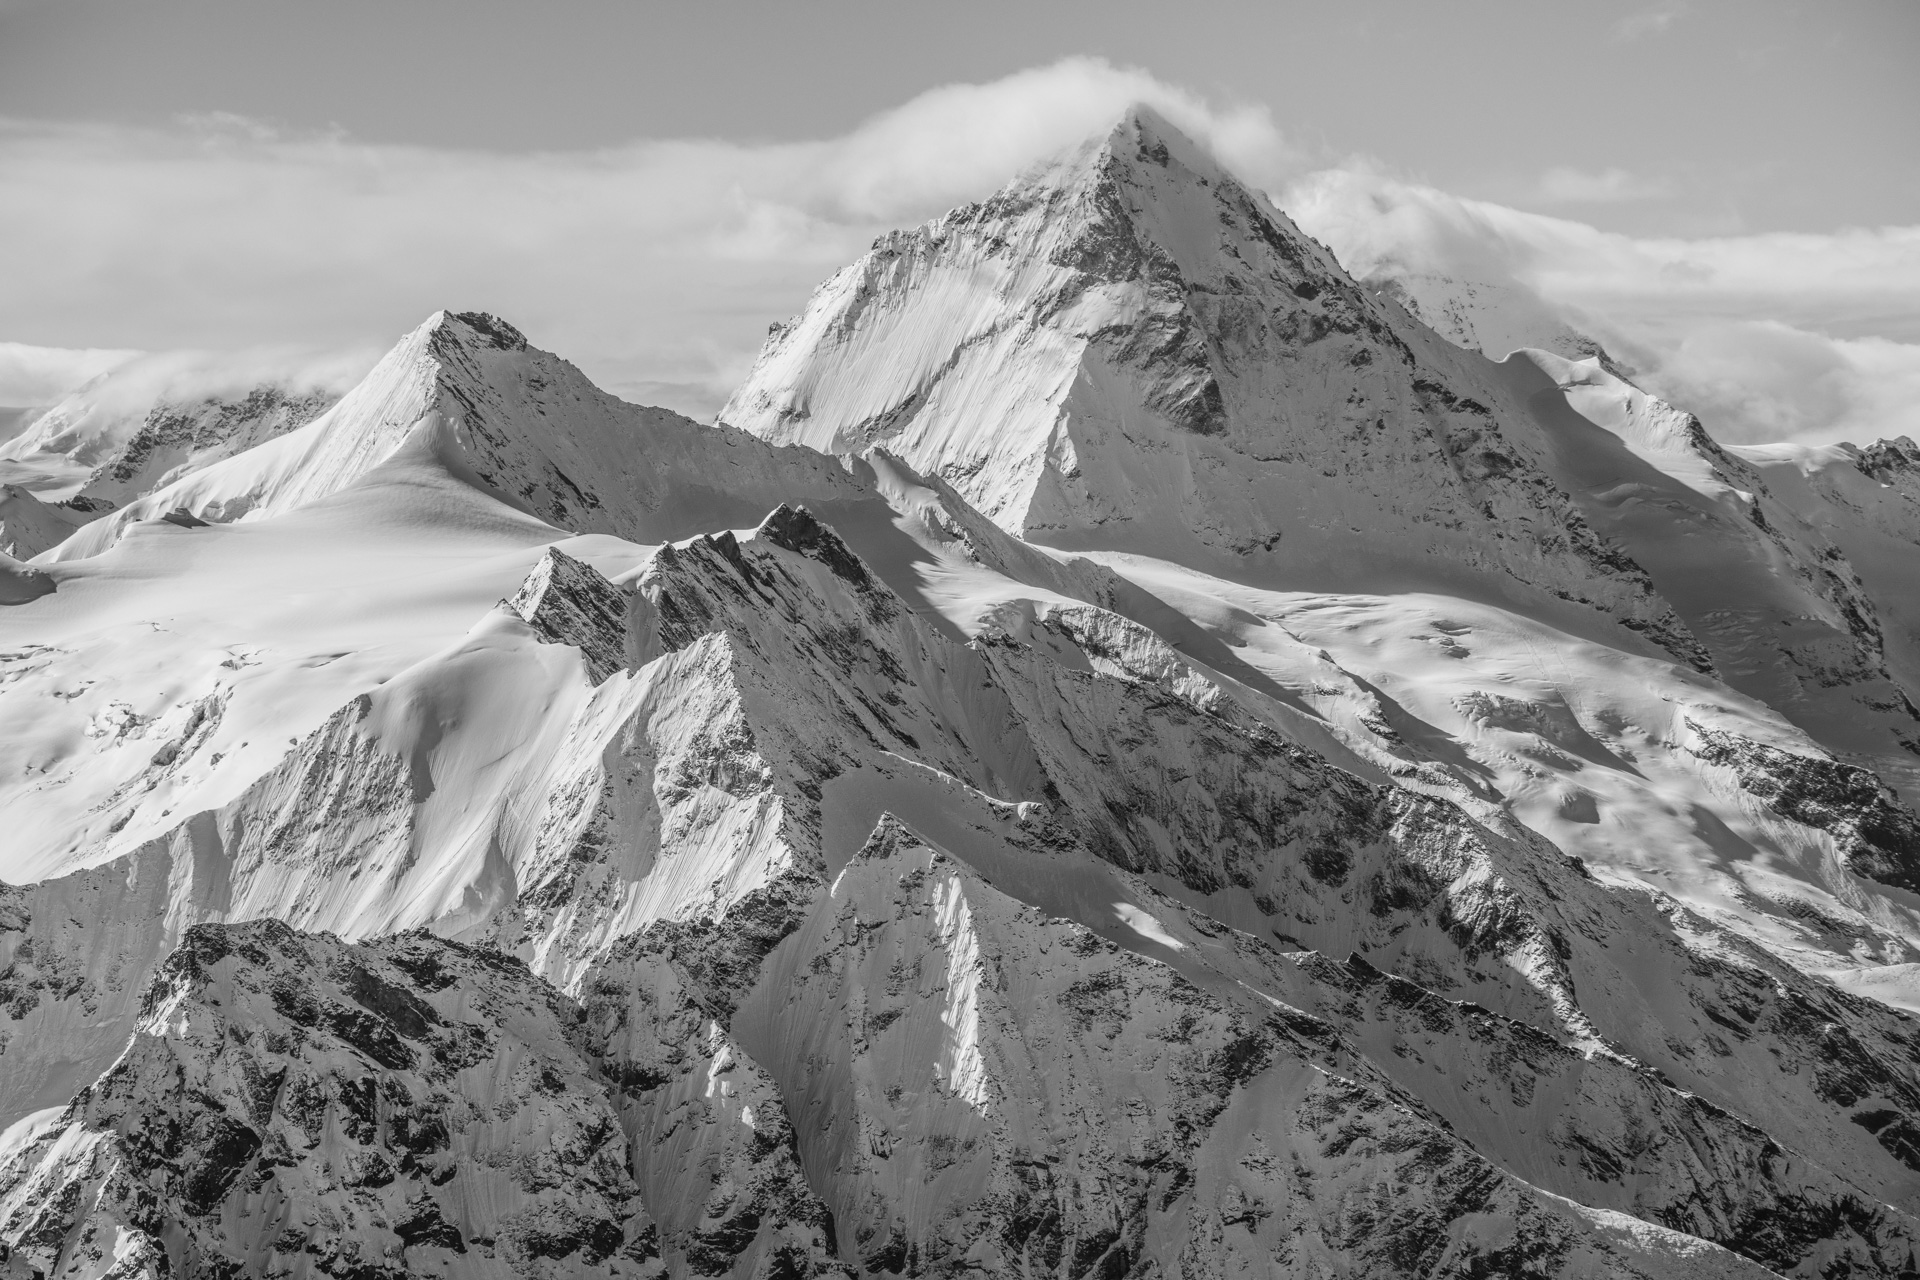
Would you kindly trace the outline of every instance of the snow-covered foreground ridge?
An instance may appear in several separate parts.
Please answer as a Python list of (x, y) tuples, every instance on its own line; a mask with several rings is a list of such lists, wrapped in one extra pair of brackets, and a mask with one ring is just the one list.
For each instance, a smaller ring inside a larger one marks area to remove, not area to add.
[(184, 461), (8, 576), (0, 633), (0, 1264), (11, 1277), (760, 1275), (1903, 1276), (1920, 1253), (1920, 822), (1874, 774), (1896, 746), (1914, 631), (1893, 591), (1912, 568), (1915, 455), (1894, 445), (1830, 457), (1729, 451), (1603, 366), (1532, 352), (1497, 365), (1449, 346), (1370, 293), (1190, 145), (1142, 114), (1068, 164), (879, 250), (775, 340), (736, 407), (789, 378), (774, 434), (841, 457), (620, 403), (492, 316), (437, 314), (319, 417), (231, 453)]

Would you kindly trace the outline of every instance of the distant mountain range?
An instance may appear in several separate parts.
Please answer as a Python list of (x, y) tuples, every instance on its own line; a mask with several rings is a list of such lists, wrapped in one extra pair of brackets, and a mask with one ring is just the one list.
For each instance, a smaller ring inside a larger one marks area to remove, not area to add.
[(888, 234), (779, 327), (714, 426), (619, 401), (493, 315), (436, 313), (345, 394), (279, 384), (182, 403), (130, 400), (105, 378), (23, 421), (0, 454), (0, 1273), (9, 1277), (1152, 1276), (1906, 1277), (1920, 1260), (1920, 447), (1724, 447), (1582, 335), (1522, 300), (1445, 280), (1364, 283), (1164, 119), (1137, 108), (1104, 137), (920, 228)]

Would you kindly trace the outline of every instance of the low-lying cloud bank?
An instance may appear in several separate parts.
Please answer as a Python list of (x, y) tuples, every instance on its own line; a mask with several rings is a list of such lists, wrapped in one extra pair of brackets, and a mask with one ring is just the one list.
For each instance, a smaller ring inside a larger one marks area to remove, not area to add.
[(1635, 366), (1648, 388), (1696, 412), (1717, 436), (1734, 443), (1791, 438), (1824, 442), (1920, 432), (1920, 227), (1854, 228), (1823, 235), (1778, 233), (1692, 239), (1628, 237), (1583, 224), (1451, 195), (1352, 163), (1297, 179), (1279, 197), (1305, 229), (1327, 243), (1355, 274), (1372, 279), (1442, 276), (1511, 289), (1540, 302)]
[(313, 393), (342, 394), (366, 375), (383, 352), (373, 345), (318, 351), (290, 346), (241, 347), (229, 350), (178, 350), (131, 354), (113, 364), (107, 375), (87, 382), (85, 400), (92, 411), (115, 415), (143, 411), (156, 402), (191, 403), (206, 399), (234, 399), (267, 384), (294, 395)]
[(1360, 274), (1443, 273), (1519, 287), (1594, 332), (1727, 439), (1868, 437), (1915, 430), (1920, 351), (1920, 227), (1692, 240), (1636, 239), (1394, 180), (1359, 162), (1330, 163), (1294, 149), (1261, 106), (1214, 103), (1143, 71), (1079, 57), (982, 84), (938, 87), (831, 140), (769, 144), (687, 139), (590, 152), (518, 155), (360, 144), (341, 136), (288, 135), (246, 120), (207, 116), (166, 131), (0, 123), (0, 334), (44, 348), (0, 347), (0, 404), (50, 397), (49, 385), (93, 367), (71, 348), (229, 348), (270, 342), (357, 350), (394, 337), (440, 306), (497, 310), (620, 395), (710, 415), (751, 362), (768, 323), (793, 314), (813, 287), (883, 232), (988, 193), (1014, 173), (1108, 127), (1131, 102), (1147, 101), (1279, 199)]
[(49, 404), (70, 390), (138, 356), (139, 351), (114, 349), (45, 347), (22, 343), (0, 341), (0, 406), (28, 407)]
[(1015, 172), (1110, 126), (1131, 102), (1147, 101), (1259, 182), (1283, 180), (1286, 147), (1262, 107), (1218, 107), (1144, 72), (1076, 58), (985, 84), (938, 87), (831, 140), (768, 145), (712, 140), (653, 141), (615, 150), (525, 155), (360, 144), (340, 136), (286, 136), (253, 121), (202, 117), (169, 131), (0, 123), (0, 316), (0, 334), (45, 345), (224, 346), (265, 340), (337, 346), (400, 334), (439, 307), (497, 311), (622, 395), (711, 413), (750, 364), (769, 323), (793, 314), (819, 280), (863, 251), (876, 235), (990, 192)]

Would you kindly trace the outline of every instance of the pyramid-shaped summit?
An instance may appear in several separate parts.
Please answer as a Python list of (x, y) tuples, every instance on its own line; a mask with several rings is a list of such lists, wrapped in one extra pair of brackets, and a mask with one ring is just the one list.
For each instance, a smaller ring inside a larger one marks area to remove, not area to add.
[(1353, 280), (1325, 248), (1153, 111), (1134, 107), (1108, 135), (918, 229), (890, 233), (816, 292), (801, 316), (777, 329), (721, 419), (770, 440), (843, 453), (879, 446), (944, 479), (1008, 531), (1054, 546), (1151, 554), (1240, 580), (1315, 590), (1445, 590), (1560, 609), (1567, 624), (1637, 644), (1592, 615), (1596, 609), (1686, 661), (1703, 662), (1697, 645), (1630, 559), (1597, 538), (1552, 476), (1553, 460), (1527, 402), (1551, 385), (1544, 375), (1461, 351)]

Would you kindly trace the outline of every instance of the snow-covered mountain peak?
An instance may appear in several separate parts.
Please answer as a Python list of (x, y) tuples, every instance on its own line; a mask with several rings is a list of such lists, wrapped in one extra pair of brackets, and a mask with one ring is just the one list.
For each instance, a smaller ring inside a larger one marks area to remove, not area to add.
[(426, 325), (435, 342), (466, 342), (482, 344), (503, 351), (524, 351), (530, 347), (523, 333), (501, 318), (485, 312), (448, 312), (443, 310), (430, 317)]
[(773, 450), (736, 432), (716, 432), (666, 410), (631, 405), (597, 388), (569, 361), (531, 346), (514, 326), (492, 315), (441, 311), (401, 339), (363, 380), (313, 423), (245, 453), (201, 469), (92, 524), (53, 553), (52, 560), (78, 559), (108, 550), (131, 526), (181, 511), (212, 524), (272, 517), (327, 499), (380, 468), (428, 466), (563, 530), (616, 534), (647, 542), (755, 519), (783, 497), (853, 496), (857, 486), (832, 461), (806, 452)]
[(1860, 469), (1866, 474), (1890, 485), (1896, 476), (1909, 479), (1920, 474), (1920, 446), (1910, 437), (1902, 436), (1876, 441), (1860, 450)]
[(1214, 156), (1147, 103), (1134, 103), (1104, 136), (1093, 136), (1061, 158), (1035, 167), (1012, 184), (1013, 189), (1062, 189), (1108, 182), (1121, 187), (1146, 187), (1153, 182), (1153, 170), (1170, 170), (1177, 177), (1196, 179), (1209, 186), (1236, 181)]
[(1211, 154), (1149, 106), (1136, 103), (1105, 136), (1088, 141), (1065, 158), (1023, 174), (992, 199), (948, 215), (954, 221), (1013, 210), (1038, 210), (1045, 225), (1039, 240), (1056, 262), (1078, 268), (1082, 285), (1125, 284), (1139, 279), (1225, 286), (1234, 277), (1282, 274), (1299, 297), (1310, 298), (1341, 270), (1332, 258), (1271, 202), (1239, 180)]
[(1460, 350), (1360, 285), (1283, 214), (1151, 112), (1139, 112), (1065, 161), (1019, 177), (999, 194), (910, 231), (894, 232), (816, 292), (802, 316), (772, 332), (757, 365), (720, 416), (766, 439), (843, 454), (883, 447), (920, 472), (939, 477), (1009, 533), (1058, 547), (1149, 555), (1236, 580), (1309, 589), (1436, 588), (1502, 598), (1517, 590), (1565, 604), (1575, 629), (1605, 624), (1576, 610), (1597, 608), (1690, 663), (1705, 660), (1629, 559), (1599, 541), (1547, 472), (1550, 449), (1534, 420), (1533, 394), (1478, 355)]

